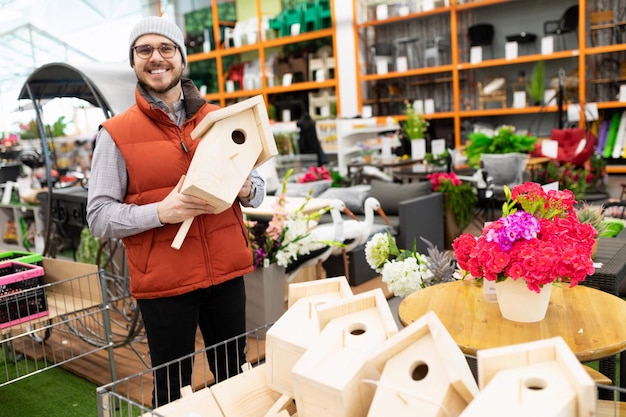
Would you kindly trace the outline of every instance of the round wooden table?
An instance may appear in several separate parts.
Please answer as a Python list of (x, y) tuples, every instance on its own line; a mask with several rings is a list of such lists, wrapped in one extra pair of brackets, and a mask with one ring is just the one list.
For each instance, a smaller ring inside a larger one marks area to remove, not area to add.
[(481, 284), (474, 281), (456, 281), (432, 286), (418, 291), (406, 297), (399, 305), (398, 314), (401, 323), (405, 326), (416, 320), (429, 311), (434, 311), (464, 354), (475, 356), (478, 350), (527, 342), (559, 336), (563, 338), (581, 363), (609, 357), (626, 349), (626, 301), (605, 292), (581, 285), (571, 288), (565, 284), (553, 285), (550, 302), (545, 319), (534, 323), (522, 323), (510, 321), (503, 318), (496, 303), (489, 303), (485, 300)]

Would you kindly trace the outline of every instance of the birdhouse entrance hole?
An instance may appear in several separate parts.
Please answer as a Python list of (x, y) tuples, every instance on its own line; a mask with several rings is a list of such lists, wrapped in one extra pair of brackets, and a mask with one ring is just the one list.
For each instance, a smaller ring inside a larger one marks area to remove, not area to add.
[(523, 382), (525, 387), (526, 388), (530, 390), (541, 390), (545, 389), (547, 385), (546, 381), (540, 378), (530, 378)]
[(239, 129), (235, 129), (232, 133), (231, 136), (232, 140), (237, 144), (240, 145), (246, 142), (246, 134), (243, 130)]
[(420, 381), (424, 379), (427, 375), (429, 371), (429, 368), (427, 364), (423, 362), (418, 362), (411, 372), (411, 378), (415, 381)]
[(366, 331), (366, 327), (365, 325), (361, 323), (358, 323), (351, 326), (350, 327), (350, 334), (356, 336), (364, 334)]

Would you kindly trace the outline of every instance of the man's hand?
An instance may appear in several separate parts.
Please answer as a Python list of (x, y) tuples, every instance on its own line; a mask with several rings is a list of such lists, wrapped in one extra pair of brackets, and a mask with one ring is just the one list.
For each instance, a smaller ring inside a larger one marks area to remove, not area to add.
[(249, 175), (242, 186), (239, 193), (238, 192), (238, 197), (242, 198), (246, 198), (249, 199), (253, 197), (252, 192), (252, 184), (251, 175)]
[(214, 212), (214, 207), (210, 205), (205, 201), (197, 197), (180, 193), (186, 175), (183, 175), (175, 187), (157, 206), (157, 211), (160, 222), (164, 224), (173, 224), (180, 223), (185, 220), (203, 214), (209, 214)]

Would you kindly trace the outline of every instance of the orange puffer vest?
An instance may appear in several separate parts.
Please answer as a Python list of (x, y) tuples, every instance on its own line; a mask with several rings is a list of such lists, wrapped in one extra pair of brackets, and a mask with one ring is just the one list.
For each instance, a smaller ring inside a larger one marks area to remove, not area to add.
[[(252, 255), (240, 205), (236, 201), (231, 208), (217, 215), (203, 215), (195, 218), (179, 251), (170, 247), (181, 224), (169, 224), (123, 239), (129, 264), (131, 294), (137, 299), (154, 298), (181, 294), (218, 284), (252, 271)], [(187, 113), (188, 118), (180, 129), (163, 111), (151, 105), (137, 89), (136, 94), (136, 104), (123, 113), (102, 123), (118, 146), (125, 160), (128, 174), (128, 186), (125, 203), (141, 205), (160, 201), (168, 195), (188, 168), (198, 143), (190, 138), (191, 132), (207, 113), (218, 108), (203, 102), (195, 114)], [(198, 98), (196, 87), (187, 85), (184, 91), (186, 109), (192, 108), (194, 92)], [(184, 142), (188, 152), (183, 151), (182, 142)]]

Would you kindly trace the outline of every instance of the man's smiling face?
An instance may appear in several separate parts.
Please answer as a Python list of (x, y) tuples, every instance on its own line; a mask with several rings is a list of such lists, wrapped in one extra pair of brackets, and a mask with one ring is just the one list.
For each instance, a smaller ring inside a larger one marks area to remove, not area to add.
[(141, 58), (134, 50), (134, 63), (133, 67), (139, 82), (150, 92), (156, 96), (164, 95), (173, 88), (178, 85), (181, 79), (184, 67), (181, 52), (177, 49), (172, 58), (164, 58), (158, 49), (162, 44), (175, 45), (171, 40), (163, 36), (154, 34), (148, 34), (140, 37), (135, 41), (134, 46), (145, 45), (149, 45), (153, 47), (152, 55), (148, 58)]

